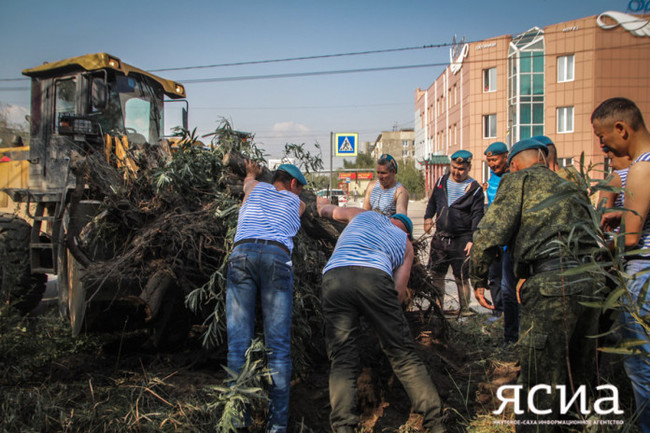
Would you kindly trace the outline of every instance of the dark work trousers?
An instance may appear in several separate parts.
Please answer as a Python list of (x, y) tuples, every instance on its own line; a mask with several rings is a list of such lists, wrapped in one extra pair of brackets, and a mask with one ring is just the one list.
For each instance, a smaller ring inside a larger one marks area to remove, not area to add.
[(504, 338), (506, 342), (516, 342), (519, 337), (520, 307), (517, 300), (516, 291), (517, 280), (514, 274), (513, 268), (514, 264), (510, 252), (506, 251), (502, 257), (501, 293), (503, 309), (504, 323)]
[(502, 281), (502, 255), (499, 260), (495, 260), (489, 267), (488, 280), (488, 286), (490, 290), (493, 308), (492, 313), (496, 316), (500, 316), (503, 312), (503, 300), (501, 291)]
[(425, 366), (416, 351), (414, 341), (397, 296), (392, 277), (384, 271), (367, 267), (350, 266), (331, 269), (323, 275), (322, 302), (325, 323), (326, 343), (330, 366), (329, 386), (331, 409), (331, 425), (335, 432), (348, 432), (358, 425), (359, 418), (357, 407), (357, 379), (360, 373), (360, 361), (357, 341), (359, 334), (359, 319), (362, 314), (377, 335), (382, 349), (411, 400), (413, 411), (423, 415), (423, 426), (428, 432), (436, 433), (446, 431), (442, 422), (442, 405), (437, 391)]

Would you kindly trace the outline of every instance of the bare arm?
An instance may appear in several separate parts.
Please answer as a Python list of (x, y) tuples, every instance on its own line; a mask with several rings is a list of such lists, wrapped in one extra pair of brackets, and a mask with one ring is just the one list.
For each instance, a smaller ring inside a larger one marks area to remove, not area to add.
[(302, 216), (306, 209), (306, 205), (302, 200), (300, 201), (299, 216)]
[(407, 287), (414, 256), (414, 250), (411, 243), (407, 238), (406, 243), (406, 249), (403, 263), (393, 272), (393, 277), (399, 301), (403, 303), (407, 299), (408, 295)]
[(362, 208), (366, 210), (371, 210), (370, 198), (371, 192), (375, 185), (377, 181), (375, 180), (369, 184), (366, 190), (363, 203)]
[[(614, 203), (619, 194), (619, 193), (611, 191), (600, 191), (599, 195), (598, 202), (599, 203), (603, 202), (605, 208), (610, 208), (614, 206)], [(611, 179), (607, 184), (607, 186), (622, 188), (622, 182), (620, 176), (614, 172)]]
[(336, 205), (329, 204), (329, 199), (320, 196), (317, 200), (317, 208), (318, 214), (322, 217), (328, 218), (345, 223), (349, 223), (353, 218), (359, 214), (368, 211), (364, 209), (353, 207), (340, 207)]
[(396, 213), (400, 213), (406, 215), (407, 215), (408, 204), (409, 196), (408, 192), (405, 187), (402, 186), (397, 189), (395, 193), (396, 207)]
[(256, 179), (262, 172), (262, 166), (260, 166), (258, 162), (247, 160), (245, 161), (246, 171), (246, 176), (244, 180), (243, 186), (244, 194), (245, 192), (244, 202), (258, 183)]
[(638, 162), (630, 168), (626, 184), (626, 190), (624, 207), (630, 211), (625, 212), (623, 216), (625, 224), (625, 244), (626, 248), (632, 248), (636, 247), (640, 239), (640, 235), (642, 230), (650, 208), (650, 188), (647, 187), (647, 181), (650, 177), (650, 162)]

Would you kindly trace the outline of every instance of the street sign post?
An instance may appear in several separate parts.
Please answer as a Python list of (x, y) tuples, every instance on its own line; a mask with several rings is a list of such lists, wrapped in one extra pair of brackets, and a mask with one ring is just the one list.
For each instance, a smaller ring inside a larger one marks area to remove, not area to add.
[[(343, 157), (357, 156), (358, 152), (358, 133), (338, 133), (330, 132), (330, 176), (329, 188), (332, 189), (333, 157), (334, 153), (338, 156)], [(336, 147), (335, 152), (334, 152), (334, 143)]]

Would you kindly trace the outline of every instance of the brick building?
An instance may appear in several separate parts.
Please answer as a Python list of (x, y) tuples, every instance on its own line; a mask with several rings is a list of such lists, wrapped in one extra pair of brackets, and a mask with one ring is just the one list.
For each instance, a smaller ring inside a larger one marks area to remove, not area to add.
[(650, 122), (650, 16), (629, 15), (618, 12), (606, 12), (599, 15), (531, 29), (521, 34), (499, 36), (481, 41), (455, 44), (450, 56), (453, 60), (428, 89), (415, 91), (415, 156), (425, 170), (428, 189), (444, 170), (445, 157), (460, 149), (467, 149), (475, 155), (471, 175), (481, 183), (489, 178), (489, 170), (484, 161), (483, 151), (491, 142), (502, 141), (511, 146), (520, 139), (542, 134), (548, 136), (556, 143), (561, 165), (577, 164), (583, 151), (587, 162), (603, 162), (605, 158), (592, 131), (590, 117), (594, 108), (607, 97), (622, 96), (634, 100)]

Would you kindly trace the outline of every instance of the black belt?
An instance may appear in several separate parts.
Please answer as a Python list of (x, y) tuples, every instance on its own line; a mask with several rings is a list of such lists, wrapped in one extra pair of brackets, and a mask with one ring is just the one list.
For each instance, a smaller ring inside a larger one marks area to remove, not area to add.
[(250, 238), (244, 239), (235, 242), (234, 247), (243, 244), (251, 243), (278, 246), (288, 254), (291, 254), (287, 246), (278, 241), (262, 239)]

